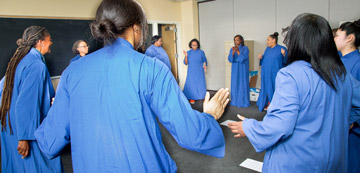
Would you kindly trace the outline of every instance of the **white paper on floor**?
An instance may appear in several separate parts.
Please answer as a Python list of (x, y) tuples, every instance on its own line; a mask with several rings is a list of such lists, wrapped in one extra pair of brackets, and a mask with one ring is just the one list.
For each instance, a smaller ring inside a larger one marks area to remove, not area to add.
[(251, 159), (247, 158), (246, 160), (242, 162), (239, 166), (247, 168), (258, 172), (262, 172), (262, 170), (263, 162), (258, 161)]
[(220, 124), (220, 125), (227, 126), (228, 126), (228, 123), (231, 122), (237, 122), (232, 120), (231, 120), (227, 120), (221, 123)]

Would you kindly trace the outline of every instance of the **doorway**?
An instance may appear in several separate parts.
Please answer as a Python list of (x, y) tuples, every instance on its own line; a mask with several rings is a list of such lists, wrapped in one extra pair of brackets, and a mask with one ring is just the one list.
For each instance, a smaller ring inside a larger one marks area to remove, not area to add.
[(162, 38), (163, 43), (163, 47), (167, 54), (168, 54), (171, 65), (171, 70), (177, 82), (179, 82), (178, 75), (178, 67), (177, 60), (178, 56), (177, 51), (177, 41), (176, 37), (177, 29), (175, 24), (158, 24), (158, 32), (159, 34)]

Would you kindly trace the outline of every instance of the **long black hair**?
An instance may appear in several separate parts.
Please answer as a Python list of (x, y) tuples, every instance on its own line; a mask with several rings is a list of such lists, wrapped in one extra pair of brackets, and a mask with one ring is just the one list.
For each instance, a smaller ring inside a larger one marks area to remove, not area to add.
[(93, 37), (99, 40), (101, 40), (106, 44), (111, 44), (115, 41), (117, 37), (123, 35), (128, 28), (136, 24), (141, 26), (141, 30), (142, 34), (141, 40), (139, 44), (135, 49), (144, 49), (144, 45), (147, 34), (147, 22), (145, 13), (143, 9), (139, 3), (133, 0), (103, 0), (97, 10), (96, 15), (96, 19), (90, 26)]
[(317, 74), (330, 86), (335, 90), (336, 77), (345, 77), (347, 72), (338, 54), (331, 29), (326, 19), (318, 15), (314, 14), (305, 13), (297, 16), (293, 21), (289, 29), (284, 41), (288, 48), (288, 63), (291, 63), (295, 61), (302, 60), (311, 63), (312, 67)]
[(28, 54), (31, 48), (36, 46), (39, 40), (45, 40), (45, 37), (50, 35), (46, 28), (39, 26), (31, 26), (26, 28), (23, 34), (22, 38), (18, 39), (16, 43), (19, 46), (11, 58), (6, 70), (2, 96), (1, 99), (0, 117), (1, 121), (1, 128), (3, 131), (6, 126), (6, 115), (8, 115), (8, 123), (10, 131), (10, 135), (12, 133), (12, 129), (10, 119), (10, 111), (11, 102), (13, 91), (15, 76), (16, 69), (21, 60)]
[(342, 24), (339, 28), (341, 31), (345, 31), (347, 36), (351, 34), (354, 34), (355, 38), (355, 42), (354, 43), (355, 47), (359, 47), (360, 45), (360, 19), (356, 20), (358, 21), (350, 22), (346, 22)]
[(278, 32), (274, 32), (273, 34), (269, 35), (271, 38), (276, 40), (276, 45), (278, 42), (278, 34), (279, 36)]

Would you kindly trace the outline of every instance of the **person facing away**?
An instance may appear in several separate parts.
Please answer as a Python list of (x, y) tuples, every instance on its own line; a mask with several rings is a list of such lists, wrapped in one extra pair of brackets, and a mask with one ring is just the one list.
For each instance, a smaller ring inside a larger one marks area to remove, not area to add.
[(193, 110), (183, 94), (169, 69), (157, 59), (149, 57), (136, 51), (139, 48), (143, 47), (145, 41), (147, 28), (146, 16), (140, 4), (133, 0), (103, 0), (97, 10), (96, 19), (91, 25), (91, 30), (93, 37), (104, 42), (106, 46), (82, 59), (82, 63), (72, 63), (63, 73), (60, 80), (54, 102), (46, 118), (35, 133), (41, 150), (49, 157), (57, 156), (64, 147), (71, 142), (73, 172), (176, 172), (177, 168), (175, 163), (167, 152), (163, 143), (157, 119), (169, 131), (180, 146), (215, 157), (223, 157), (225, 153), (225, 146), (223, 133), (216, 120), (221, 116), (227, 103), (229, 93), (227, 89), (222, 89), (209, 101), (208, 93), (204, 105), (204, 113)]
[(147, 49), (145, 53), (147, 56), (156, 58), (158, 59), (166, 65), (169, 69), (171, 72), (171, 64), (169, 58), (169, 57), (164, 49), (163, 50), (162, 44), (163, 44), (161, 36), (156, 35), (151, 38), (151, 43), (152, 45), (148, 48)]
[[(360, 45), (360, 19), (354, 22), (347, 22), (343, 23), (337, 31), (334, 38), (337, 48), (341, 53), (341, 59), (345, 66), (348, 72), (349, 72), (360, 82), (360, 53), (358, 49)], [(346, 172), (352, 173), (356, 173), (360, 172), (360, 126), (359, 128), (360, 121), (351, 122), (354, 126), (350, 129), (349, 136), (349, 146), (348, 150), (349, 155), (348, 160), (348, 171)]]
[(70, 65), (73, 61), (74, 62), (85, 56), (88, 52), (88, 49), (89, 47), (85, 41), (81, 40), (76, 40), (78, 41), (74, 42), (72, 49), (72, 51), (74, 54), (78, 54), (75, 57), (70, 60)]
[(286, 63), (287, 57), (287, 50), (284, 46), (278, 45), (278, 34), (276, 31), (275, 33), (268, 36), (267, 41), (267, 47), (263, 55), (259, 55), (261, 70), (261, 88), (258, 99), (257, 103), (259, 110), (259, 111), (263, 111), (265, 107), (269, 106), (268, 105), (272, 100), (275, 88), (275, 79), (278, 72), (284, 65)]
[(330, 26), (324, 17), (313, 14), (304, 13), (297, 16), (293, 21), (285, 38), (285, 42), (289, 51), (289, 64), (278, 72), (276, 79), (276, 87), (273, 99), (262, 122), (251, 119), (237, 115), (244, 121), (229, 123), (229, 127), (236, 137), (247, 137), (257, 152), (266, 151), (262, 172), (346, 172), (348, 155), (348, 135), (351, 121), (360, 119), (360, 84), (346, 69), (337, 52)]
[(62, 167), (60, 157), (56, 157), (50, 161), (40, 150), (34, 135), (35, 131), (46, 116), (50, 107), (51, 99), (55, 94), (51, 81), (49, 73), (45, 63), (44, 54), (50, 53), (50, 47), (52, 44), (50, 33), (43, 27), (37, 26), (31, 26), (25, 29), (22, 38), (17, 40), (18, 47), (10, 60), (4, 78), (0, 81), (1, 105), (0, 111), (1, 123), (1, 164), (2, 172), (62, 172)]
[(249, 51), (248, 47), (244, 45), (244, 40), (242, 36), (237, 34), (234, 38), (234, 44), (235, 44), (230, 50), (228, 57), (228, 62), (232, 63), (231, 78), (231, 100), (230, 105), (238, 107), (246, 107), (250, 106), (249, 75)]
[(205, 75), (207, 64), (207, 59), (203, 50), (200, 49), (200, 44), (198, 40), (197, 39), (193, 39), (189, 42), (189, 46), (190, 50), (186, 52), (185, 50), (184, 53), (185, 57), (184, 60), (184, 64), (188, 66), (186, 79), (183, 91), (185, 95), (190, 101), (191, 104), (195, 104), (195, 100), (204, 100), (207, 89), (206, 86)]

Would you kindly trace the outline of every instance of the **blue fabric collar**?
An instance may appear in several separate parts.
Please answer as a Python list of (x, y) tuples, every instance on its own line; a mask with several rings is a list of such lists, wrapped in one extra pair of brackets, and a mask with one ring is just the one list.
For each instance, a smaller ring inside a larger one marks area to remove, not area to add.
[(130, 43), (126, 40), (122, 38), (118, 37), (114, 43), (112, 44), (115, 45), (124, 45), (129, 47), (133, 49), (135, 48), (130, 44), (132, 43)]
[(341, 57), (342, 58), (346, 58), (350, 57), (354, 54), (360, 53), (359, 52), (359, 51), (357, 48), (356, 50), (349, 53)]
[(31, 51), (36, 51), (40, 56), (42, 61), (46, 64), (45, 58), (44, 57), (40, 52), (40, 51), (35, 48), (32, 48)]

